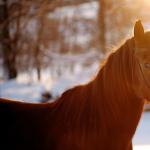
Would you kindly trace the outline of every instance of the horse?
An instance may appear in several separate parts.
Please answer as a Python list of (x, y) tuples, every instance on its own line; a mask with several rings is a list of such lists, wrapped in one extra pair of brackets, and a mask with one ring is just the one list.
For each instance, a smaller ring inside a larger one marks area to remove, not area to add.
[(8, 150), (12, 149), (17, 150), (132, 150), (132, 139), (134, 135), (142, 113), (145, 99), (150, 100), (150, 43), (150, 32), (145, 32), (140, 20), (134, 24), (134, 36), (126, 40), (119, 48), (112, 52), (95, 76), (94, 79), (83, 85), (76, 86), (66, 91), (55, 101), (51, 103), (34, 104), (16, 101), (9, 99), (0, 98), (0, 148), (4, 150)]

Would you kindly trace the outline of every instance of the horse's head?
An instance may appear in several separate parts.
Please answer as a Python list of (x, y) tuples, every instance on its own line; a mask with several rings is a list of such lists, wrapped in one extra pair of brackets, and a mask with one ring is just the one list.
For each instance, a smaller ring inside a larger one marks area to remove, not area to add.
[(144, 29), (142, 24), (141, 21), (137, 21), (135, 24), (134, 29), (134, 36), (135, 48), (135, 52), (134, 54), (136, 58), (138, 67), (138, 72), (139, 72), (138, 76), (138, 80), (135, 87), (137, 93), (141, 98), (146, 99), (149, 101), (150, 101), (150, 32), (144, 32)]

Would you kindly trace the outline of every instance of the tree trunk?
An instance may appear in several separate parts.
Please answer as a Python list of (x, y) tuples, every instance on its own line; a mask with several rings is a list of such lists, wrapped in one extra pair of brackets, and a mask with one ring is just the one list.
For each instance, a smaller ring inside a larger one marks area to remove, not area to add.
[(39, 24), (38, 29), (37, 33), (38, 31), (37, 37), (37, 41), (36, 42), (34, 54), (35, 56), (35, 65), (37, 73), (37, 77), (40, 82), (41, 78), (41, 67), (42, 57), (40, 56), (41, 52), (42, 38), (41, 38), (43, 35), (45, 20), (45, 15), (43, 12), (43, 15), (39, 17), (39, 22), (40, 20)]
[(98, 16), (99, 21), (100, 35), (100, 48), (103, 53), (106, 53), (106, 24), (105, 20), (106, 16), (106, 4), (105, 0), (99, 0), (99, 6), (100, 4), (99, 11), (99, 18)]
[(37, 67), (37, 76), (39, 82), (41, 79), (41, 68), (39, 64)]
[(3, 60), (4, 64), (4, 70), (6, 74), (8, 79), (12, 79), (17, 77), (16, 59), (16, 58), (15, 54), (11, 46), (9, 30), (9, 25), (8, 20), (9, 16), (8, 11), (8, 0), (2, 0), (0, 4), (0, 21), (1, 25), (0, 32), (0, 42), (3, 56), (4, 62)]

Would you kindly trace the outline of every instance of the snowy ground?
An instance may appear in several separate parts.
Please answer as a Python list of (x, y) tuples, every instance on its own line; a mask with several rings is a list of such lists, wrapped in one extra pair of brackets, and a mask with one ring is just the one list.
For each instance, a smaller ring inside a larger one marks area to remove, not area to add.
[(139, 125), (133, 140), (134, 148), (134, 150), (150, 150), (150, 112), (144, 112)]

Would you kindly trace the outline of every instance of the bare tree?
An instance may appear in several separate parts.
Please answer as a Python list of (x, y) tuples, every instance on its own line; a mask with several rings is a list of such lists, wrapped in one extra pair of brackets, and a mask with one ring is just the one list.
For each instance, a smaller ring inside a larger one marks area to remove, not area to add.
[[(9, 18), (9, 11), (8, 0), (1, 0), (0, 9), (1, 13), (0, 11), (0, 40), (1, 48), (4, 60), (5, 72), (6, 72), (9, 79), (15, 78), (17, 75), (16, 61), (16, 56), (15, 52), (16, 53), (15, 49), (13, 49), (11, 44), (12, 40), (11, 42), (10, 31), (10, 25), (8, 20)], [(18, 26), (18, 20), (17, 22), (17, 28)], [(17, 40), (16, 38), (16, 40), (15, 43)]]
[[(1, 9), (2, 12), (0, 17), (2, 21), (0, 26), (1, 32), (1, 51), (3, 52), (3, 56), (5, 67), (4, 67), (8, 74), (9, 79), (17, 77), (18, 70), (22, 69), (23, 70), (28, 70), (28, 68), (36, 68), (37, 76), (39, 80), (41, 77), (41, 70), (44, 65), (45, 67), (45, 62), (48, 64), (50, 60), (46, 62), (44, 57), (50, 57), (49, 52), (50, 50), (54, 51), (56, 46), (59, 53), (73, 53), (82, 52), (86, 50), (92, 48), (89, 46), (96, 46), (96, 38), (92, 41), (83, 46), (78, 43), (78, 33), (80, 33), (78, 27), (78, 23), (82, 22), (84, 25), (86, 33), (88, 31), (92, 35), (97, 32), (88, 26), (93, 24), (92, 20), (86, 20), (76, 15), (69, 19), (65, 18), (60, 19), (54, 18), (50, 18), (49, 15), (53, 13), (57, 7), (60, 9), (65, 6), (74, 6), (78, 7), (81, 3), (88, 2), (91, 0), (80, 0), (76, 1), (72, 0), (68, 1), (69, 0), (34, 0), (30, 1), (24, 0), (21, 1), (17, 0), (2, 0)], [(67, 29), (71, 33), (67, 36), (66, 34)], [(71, 42), (70, 37), (74, 37), (75, 40)], [(60, 31), (63, 25), (65, 31)]]
[(106, 45), (115, 45), (127, 36), (129, 30), (132, 26), (134, 21), (139, 18), (142, 19), (141, 13), (142, 11), (142, 2), (139, 0), (131, 0), (133, 1), (125, 0), (121, 0), (123, 1), (117, 0), (118, 1), (110, 0), (99, 0), (99, 6), (100, 4), (99, 11), (99, 17), (100, 35), (100, 39), (101, 49), (104, 53), (107, 50)]
[(106, 7), (106, 0), (100, 0), (99, 3), (100, 6), (99, 11), (99, 15), (98, 19), (99, 21), (100, 35), (100, 48), (103, 53), (107, 52), (106, 51), (106, 34), (105, 36), (106, 32), (106, 19), (105, 21), (106, 17), (106, 10), (107, 12)]

